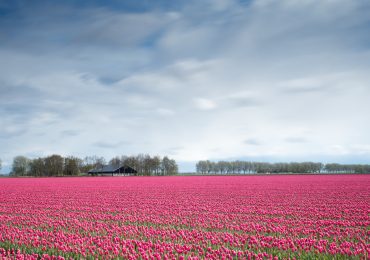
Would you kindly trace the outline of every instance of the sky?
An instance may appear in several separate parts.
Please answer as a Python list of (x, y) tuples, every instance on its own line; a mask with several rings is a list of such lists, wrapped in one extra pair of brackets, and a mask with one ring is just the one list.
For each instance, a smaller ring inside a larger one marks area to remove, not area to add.
[(208, 160), (304, 161), (351, 163), (370, 163), (370, 1), (366, 0), (260, 0), (250, 1), (216, 0), (128, 1), (108, 0), (80, 1), (0, 0), (0, 157), (3, 162), (2, 172), (8, 172), (14, 156), (21, 155), (33, 158), (55, 154), (80, 156), (95, 155), (103, 156), (108, 160), (116, 155), (129, 155), (144, 153), (175, 158), (182, 172), (194, 171), (197, 160)]

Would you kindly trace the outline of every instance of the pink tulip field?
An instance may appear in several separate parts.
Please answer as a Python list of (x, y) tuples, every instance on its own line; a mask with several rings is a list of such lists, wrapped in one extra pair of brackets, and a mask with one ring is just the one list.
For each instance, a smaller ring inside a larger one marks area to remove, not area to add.
[(161, 177), (95, 177), (57, 178), (0, 178), (0, 259), (317, 259), (370, 259), (370, 175), (279, 175), (262, 176), (183, 176)]

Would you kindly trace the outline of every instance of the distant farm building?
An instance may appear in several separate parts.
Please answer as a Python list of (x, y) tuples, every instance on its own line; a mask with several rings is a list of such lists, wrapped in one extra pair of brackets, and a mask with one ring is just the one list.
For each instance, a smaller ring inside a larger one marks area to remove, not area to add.
[(135, 176), (137, 173), (137, 171), (133, 168), (129, 166), (124, 165), (124, 166), (104, 165), (104, 166), (91, 170), (87, 173), (90, 175), (101, 176), (107, 175), (116, 176)]

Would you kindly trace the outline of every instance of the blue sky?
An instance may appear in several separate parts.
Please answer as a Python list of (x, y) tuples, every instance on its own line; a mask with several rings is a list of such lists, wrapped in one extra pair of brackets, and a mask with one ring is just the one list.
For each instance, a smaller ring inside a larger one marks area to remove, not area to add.
[(116, 155), (146, 153), (171, 156), (179, 162), (181, 171), (192, 171), (196, 161), (202, 159), (239, 159), (273, 161), (310, 160), (327, 162), (370, 163), (370, 103), (368, 99), (370, 95), (370, 1), (334, 0), (231, 1), (219, 0), (197, 1), (6, 1), (0, 0), (0, 157), (3, 162), (3, 173), (8, 170), (14, 156), (23, 155), (33, 158), (54, 153), (79, 156), (100, 155), (108, 159)]

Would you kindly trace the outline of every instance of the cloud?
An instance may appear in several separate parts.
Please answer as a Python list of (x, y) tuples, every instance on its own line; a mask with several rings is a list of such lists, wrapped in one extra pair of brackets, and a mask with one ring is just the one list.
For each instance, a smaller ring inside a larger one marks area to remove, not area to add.
[(245, 144), (250, 145), (256, 146), (261, 145), (261, 143), (258, 139), (252, 138), (248, 138), (250, 139), (246, 139), (244, 142)]
[(307, 142), (307, 139), (304, 137), (288, 137), (284, 139), (285, 142), (292, 143), (303, 143)]
[(228, 106), (232, 108), (245, 108), (258, 106), (262, 105), (262, 102), (259, 97), (255, 96), (252, 94), (240, 92), (238, 92), (231, 95), (225, 97), (221, 97), (221, 99), (225, 106)]
[[(105, 10), (95, 10), (85, 14), (85, 18), (81, 25), (82, 29), (79, 34), (74, 35), (70, 41), (75, 44), (82, 45), (92, 45), (92, 44), (105, 47), (110, 46), (116, 47), (119, 46), (123, 47), (133, 46), (140, 44), (144, 44), (146, 39), (156, 33), (167, 22), (171, 22), (171, 17), (169, 16), (153, 13), (117, 13)], [(136, 30), (132, 30), (134, 26)]]
[(172, 116), (176, 114), (175, 111), (169, 109), (163, 108), (159, 108), (155, 111), (160, 115), (163, 116)]
[(81, 133), (79, 131), (75, 130), (65, 130), (61, 132), (61, 136), (64, 136), (62, 137), (67, 136), (65, 137), (72, 136), (77, 136)]
[(212, 110), (216, 108), (217, 106), (215, 102), (209, 99), (203, 98), (194, 98), (194, 103), (196, 107), (197, 108), (201, 110)]
[(21, 136), (26, 133), (27, 133), (27, 130), (22, 127), (21, 127), (14, 125), (7, 125), (9, 126), (3, 125), (5, 126), (0, 127), (0, 139), (7, 139)]
[(173, 146), (175, 147), (168, 147), (170, 148), (163, 150), (165, 151), (163, 152), (169, 156), (176, 156), (179, 152), (180, 154), (181, 150), (185, 147), (177, 146)]
[(298, 94), (302, 93), (303, 94), (313, 92), (318, 92), (326, 90), (326, 88), (330, 87), (330, 85), (326, 83), (326, 84), (322, 81), (323, 80), (307, 78), (309, 79), (304, 78), (302, 79), (296, 79), (281, 83), (283, 91), (287, 92), (288, 93)]
[[(370, 4), (365, 1), (340, 0), (323, 2), (318, 0), (296, 1), (193, 1), (164, 3), (160, 1), (141, 3), (132, 1), (77, 4), (61, 3), (56, 7), (41, 0), (33, 3), (12, 4), (4, 8), (7, 15), (0, 16), (0, 34), (4, 40), (0, 42), (0, 157), (8, 164), (18, 153), (39, 156), (50, 153), (72, 154), (82, 156), (93, 153), (109, 158), (117, 154), (147, 152), (155, 154), (170, 153), (185, 166), (199, 159), (226, 158), (263, 158), (267, 160), (298, 158), (306, 159), (333, 158), (344, 161), (364, 161), (368, 151), (370, 125), (365, 119), (369, 110), (369, 69), (370, 47), (369, 18)], [(130, 140), (131, 146), (127, 147), (121, 140)]]
[(99, 141), (100, 142), (95, 142), (93, 145), (99, 148), (107, 149), (118, 148), (124, 146), (131, 145), (129, 144), (131, 143), (122, 141), (113, 143), (109, 142)]

